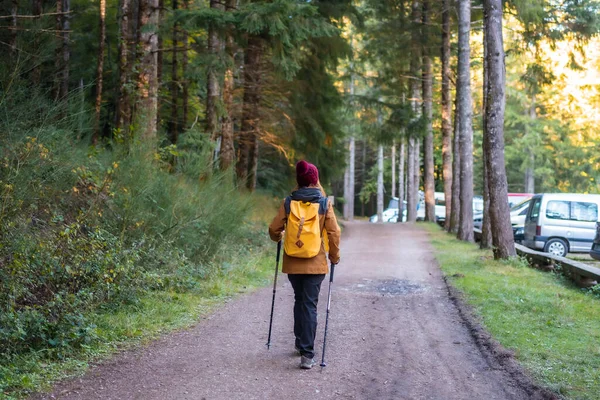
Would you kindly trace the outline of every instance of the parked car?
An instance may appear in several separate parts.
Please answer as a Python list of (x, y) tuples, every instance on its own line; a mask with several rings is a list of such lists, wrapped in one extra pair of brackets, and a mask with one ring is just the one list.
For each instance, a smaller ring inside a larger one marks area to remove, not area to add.
[(599, 221), (596, 225), (596, 235), (589, 254), (593, 258), (600, 261), (600, 223)]
[(590, 252), (596, 232), (596, 225), (599, 221), (600, 195), (572, 194), (537, 194), (531, 200), (525, 220), (524, 231), (524, 245), (530, 248), (539, 250), (560, 256), (565, 256), (570, 252)]
[[(443, 192), (434, 192), (435, 210), (435, 218), (437, 222), (441, 222), (445, 221), (445, 215), (446, 211), (445, 206), (445, 196)], [(417, 212), (417, 220), (421, 221), (425, 219), (425, 202), (424, 197), (421, 197), (418, 205)]]
[(510, 216), (514, 239), (516, 243), (521, 243), (524, 239), (524, 228), (525, 220), (531, 199), (527, 199), (513, 206), (510, 211)]
[[(398, 220), (398, 198), (394, 197), (396, 198), (392, 198), (388, 204), (388, 208), (383, 211), (383, 222), (389, 222), (396, 223)], [(406, 201), (404, 201), (403, 217), (402, 222), (406, 221), (407, 212), (407, 208)], [(378, 222), (378, 218), (377, 213), (369, 218), (369, 222), (375, 223)]]
[(511, 208), (527, 200), (531, 199), (531, 198), (535, 194), (521, 193), (507, 193), (509, 205)]

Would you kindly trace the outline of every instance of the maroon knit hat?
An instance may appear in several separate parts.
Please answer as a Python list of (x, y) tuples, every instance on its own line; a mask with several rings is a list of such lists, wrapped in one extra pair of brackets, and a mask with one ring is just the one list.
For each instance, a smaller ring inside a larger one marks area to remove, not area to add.
[(315, 185), (319, 182), (319, 177), (318, 170), (316, 166), (305, 161), (301, 159), (296, 165), (296, 177), (299, 187), (306, 187), (311, 185)]

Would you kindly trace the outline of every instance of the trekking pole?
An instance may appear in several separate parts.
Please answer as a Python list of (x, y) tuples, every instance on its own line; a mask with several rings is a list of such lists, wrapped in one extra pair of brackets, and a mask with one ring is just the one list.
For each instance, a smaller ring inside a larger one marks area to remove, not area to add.
[(277, 245), (277, 249), (276, 264), (274, 279), (273, 290), (272, 304), (270, 318), (269, 330), (268, 337), (268, 341), (266, 345), (268, 349), (270, 349), (271, 341), (272, 328), (274, 309), (275, 300), (276, 294), (276, 290), (278, 273), (278, 269), (280, 257), (281, 247), (281, 241), (279, 241)]
[(320, 366), (321, 368), (321, 372), (326, 365), (325, 360), (326, 342), (328, 326), (328, 323), (330, 311), (331, 295), (332, 285), (334, 274), (335, 264), (331, 264), (330, 278), (329, 281), (328, 297), (326, 315), (326, 320), (324, 334), (322, 354), (322, 358)]

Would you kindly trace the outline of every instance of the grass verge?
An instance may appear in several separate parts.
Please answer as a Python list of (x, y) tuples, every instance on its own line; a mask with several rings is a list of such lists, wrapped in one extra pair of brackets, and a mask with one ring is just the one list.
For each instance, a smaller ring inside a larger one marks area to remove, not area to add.
[(192, 291), (182, 293), (173, 291), (149, 291), (134, 303), (111, 309), (95, 312), (90, 318), (96, 326), (95, 331), (96, 340), (91, 344), (83, 347), (80, 351), (62, 360), (48, 362), (41, 354), (34, 352), (21, 355), (12, 360), (10, 364), (0, 370), (0, 381), (7, 389), (0, 393), (0, 399), (5, 400), (22, 398), (33, 392), (47, 390), (58, 380), (83, 374), (92, 362), (96, 362), (108, 357), (116, 351), (145, 343), (168, 332), (192, 326), (198, 321), (199, 317), (208, 313), (224, 301), (237, 295), (248, 292), (265, 285), (270, 281), (272, 273), (272, 256), (264, 253), (251, 256), (239, 257), (234, 266), (225, 271), (214, 274), (200, 283), (199, 287)]
[(528, 268), (526, 262), (519, 259), (502, 262), (493, 260), (491, 252), (480, 250), (476, 245), (459, 241), (433, 224), (423, 224), (424, 228), (429, 232), (441, 268), (452, 284), (464, 294), (466, 300), (474, 309), (484, 326), (499, 343), (515, 352), (515, 357), (532, 375), (538, 382), (569, 399), (597, 399), (600, 392), (600, 302), (598, 298), (572, 284), (561, 276)]

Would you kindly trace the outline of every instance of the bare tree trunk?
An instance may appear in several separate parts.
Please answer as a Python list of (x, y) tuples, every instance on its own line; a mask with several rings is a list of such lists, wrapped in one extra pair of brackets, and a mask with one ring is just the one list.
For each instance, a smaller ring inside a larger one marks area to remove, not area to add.
[(11, 57), (13, 61), (16, 59), (17, 49), (17, 33), (18, 27), (17, 23), (18, 17), (17, 19), (18, 13), (18, 4), (19, 6), (18, 0), (12, 0), (11, 5), (11, 15), (10, 38), (10, 47)]
[(418, 199), (417, 192), (414, 190), (415, 186), (415, 143), (416, 139), (413, 137), (409, 137), (408, 142), (407, 171), (407, 222), (415, 222), (417, 217), (417, 207)]
[(421, 181), (421, 149), (422, 139), (416, 137), (415, 142), (415, 167), (414, 171), (415, 177), (414, 176), (415, 186), (415, 190), (418, 202), (420, 202), (419, 190)]
[(460, 137), (459, 130), (459, 119), (460, 117), (457, 110), (458, 98), (460, 89), (457, 86), (455, 96), (454, 129), (453, 146), (452, 177), (451, 215), (449, 230), (450, 233), (457, 233), (458, 229), (460, 212), (460, 146), (459, 141)]
[(392, 147), (391, 148), (391, 174), (392, 172), (391, 180), (392, 178), (391, 187), (391, 198), (396, 197), (396, 145), (394, 140)]
[(96, 76), (97, 76), (95, 107), (95, 114), (94, 129), (92, 137), (92, 143), (96, 146), (100, 133), (100, 121), (102, 102), (104, 56), (105, 52), (106, 30), (106, 0), (100, 0), (100, 7), (99, 26), (100, 30), (98, 55)]
[(488, 81), (484, 133), (487, 155), (486, 159), (490, 192), (490, 215), (492, 232), (494, 259), (505, 259), (516, 255), (512, 228), (510, 220), (510, 212), (507, 199), (507, 183), (504, 154), (504, 135), (505, 85), (505, 71), (502, 29), (502, 0), (484, 0), (484, 27), (486, 31), (486, 40), (488, 51), (486, 64), (488, 68)]
[(432, 63), (428, 48), (429, 37), (427, 33), (429, 28), (429, 9), (430, 5), (429, 0), (423, 0), (423, 6), (422, 21), (423, 25), (422, 40), (423, 45), (422, 52), (423, 56), (422, 75), (423, 79), (422, 86), (423, 96), (422, 111), (426, 121), (426, 129), (424, 141), (424, 177), (425, 211), (425, 221), (432, 222), (436, 222), (435, 207), (435, 199), (434, 194), (435, 190), (434, 171), (434, 154), (432, 119)]
[[(176, 144), (178, 139), (179, 127), (178, 125), (179, 121), (178, 109), (179, 89), (177, 47), (179, 43), (179, 27), (177, 23), (174, 23), (172, 31), (172, 42), (173, 40), (172, 49), (171, 92), (171, 113), (169, 123), (169, 134), (171, 143)], [(178, 9), (178, 0), (172, 0), (172, 7), (174, 11)]]
[(138, 47), (141, 53), (139, 60), (139, 71), (137, 83), (138, 96), (136, 118), (143, 139), (150, 141), (154, 141), (157, 136), (157, 124), (156, 126), (158, 107), (158, 88), (157, 69), (158, 35), (157, 28), (159, 23), (158, 6), (158, 0), (139, 0), (138, 31)]
[[(40, 45), (40, 40), (39, 35), (35, 35), (33, 44), (34, 50), (33, 52), (34, 56), (34, 64), (32, 72), (32, 82), (34, 87), (40, 86), (41, 76), (41, 68)], [(42, 0), (34, 0), (32, 10), (33, 15), (36, 16), (35, 20), (36, 28), (40, 30), (40, 18), (42, 11)]]
[[(208, 68), (207, 79), (206, 119), (207, 131), (212, 141), (216, 141), (219, 135), (218, 106), (220, 95), (219, 79), (217, 71), (217, 60), (220, 50), (220, 42), (217, 29), (211, 25), (208, 31), (208, 52), (212, 60)], [(210, 0), (210, 8), (218, 10), (222, 9), (221, 3), (217, 0)]]
[[(535, 156), (532, 148), (527, 148), (526, 153), (528, 158), (527, 163), (527, 167), (525, 173), (525, 187), (524, 189), (525, 193), (535, 193), (535, 179), (534, 175), (535, 161)], [(529, 116), (532, 121), (534, 121), (537, 119), (536, 106), (536, 102), (535, 93), (532, 96), (532, 101), (528, 111), (529, 111)]]
[[(483, 151), (483, 197), (484, 201), (480, 247), (482, 249), (489, 249), (492, 245), (491, 226), (489, 208), (490, 208), (489, 191), (489, 185), (487, 167), (487, 150), (484, 140), (482, 145)], [(488, 74), (488, 68), (486, 64), (486, 61), (488, 57), (487, 50), (488, 50), (486, 42), (486, 31), (484, 30), (484, 41), (483, 45), (484, 49), (483, 87), (483, 108), (482, 112), (483, 126), (485, 126), (486, 120), (485, 114), (486, 104), (486, 91), (489, 83)]]
[(64, 14), (62, 18), (62, 56), (60, 93), (59, 96), (62, 99), (66, 99), (69, 91), (69, 80), (70, 58), (70, 15), (69, 17), (70, 9), (70, 0), (63, 0), (62, 10)]
[[(161, 98), (163, 82), (164, 51), (164, 47), (163, 38), (162, 32), (159, 32), (157, 39), (157, 46), (158, 50), (157, 55), (157, 86), (158, 90), (157, 94), (158, 98), (157, 122), (156, 120), (157, 128), (161, 126), (161, 104), (163, 103), (163, 99)], [(165, 7), (164, 0), (159, 0), (159, 4), (158, 17), (160, 22), (164, 21)], [(171, 127), (169, 124), (169, 135), (171, 132)], [(160, 27), (157, 28), (160, 30)]]
[[(413, 0), (412, 4), (411, 19), (413, 24), (411, 38), (411, 49), (410, 72), (411, 79), (410, 83), (411, 107), (417, 119), (420, 113), (420, 86), (419, 82), (421, 77), (420, 70), (420, 43), (421, 37), (420, 33), (421, 17), (421, 12), (419, 0)], [(417, 215), (417, 207), (419, 200), (418, 195), (419, 181), (418, 177), (419, 163), (419, 141), (415, 137), (415, 133), (411, 131), (408, 145), (407, 192), (407, 206), (408, 208), (407, 219), (410, 223), (416, 221)]]
[(119, 40), (119, 57), (118, 61), (119, 73), (119, 79), (118, 98), (116, 110), (116, 123), (115, 125), (117, 129), (128, 130), (131, 120), (131, 96), (129, 88), (129, 84), (131, 71), (131, 56), (129, 51), (132, 39), (131, 28), (131, 0), (120, 0)]
[(460, 153), (460, 199), (461, 205), (457, 238), (466, 241), (474, 241), (473, 224), (473, 156), (472, 105), (470, 78), (470, 43), (471, 7), (470, 0), (458, 0), (459, 37), (458, 70), (458, 80), (459, 94), (457, 111), (459, 115)]
[[(61, 87), (62, 56), (61, 52), (62, 48), (61, 46), (62, 42), (58, 41), (54, 50), (55, 52), (55, 73), (53, 87), (53, 95), (55, 100), (57, 101), (60, 99)], [(63, 0), (56, 0), (56, 9), (55, 24), (57, 32), (62, 31), (63, 25)], [(60, 35), (57, 39), (61, 39)]]
[[(366, 140), (362, 140), (362, 161), (361, 166), (362, 164), (361, 183), (361, 187), (364, 187), (366, 180), (366, 168), (367, 144)], [(365, 215), (365, 203), (361, 201), (361, 216), (364, 217)]]
[[(353, 131), (349, 139), (348, 156), (348, 164), (346, 170), (345, 182), (344, 195), (344, 218), (348, 221), (354, 221), (355, 193), (355, 161), (356, 145)], [(355, 78), (353, 74), (351, 76), (349, 92), (352, 102), (355, 92), (355, 87), (354, 82)]]
[(383, 146), (379, 144), (378, 149), (378, 166), (377, 189), (377, 214), (379, 223), (383, 223), (384, 197), (384, 181), (383, 177), (384, 169), (383, 165), (384, 163), (384, 155)]
[(443, 0), (442, 7), (442, 49), (441, 53), (442, 71), (441, 85), (442, 99), (442, 159), (443, 169), (444, 191), (446, 212), (444, 228), (448, 231), (450, 230), (452, 200), (452, 124), (451, 117), (452, 109), (450, 77), (450, 0)]
[[(230, 63), (224, 75), (223, 98), (225, 113), (222, 120), (221, 129), (221, 138), (220, 169), (226, 170), (233, 165), (235, 156), (234, 149), (234, 120), (233, 115), (234, 111), (233, 96), (235, 82), (234, 79), (235, 48), (234, 37), (234, 32), (235, 26), (228, 27), (225, 40), (225, 50)], [(236, 8), (237, 4), (237, 0), (226, 0), (226, 12), (233, 12)]]
[(402, 219), (404, 210), (404, 206), (405, 190), (404, 191), (405, 181), (404, 177), (405, 173), (405, 142), (406, 142), (405, 138), (400, 138), (399, 159), (398, 182), (398, 196), (399, 200), (398, 205), (398, 222), (402, 222)]
[(244, 89), (242, 119), (240, 138), (238, 149), (238, 158), (236, 168), (236, 172), (240, 187), (246, 187), (252, 190), (254, 187), (255, 168), (258, 155), (257, 151), (260, 115), (259, 110), (261, 95), (261, 66), (263, 49), (263, 45), (261, 39), (255, 36), (250, 36), (248, 40), (248, 45), (245, 53), (244, 66)]

